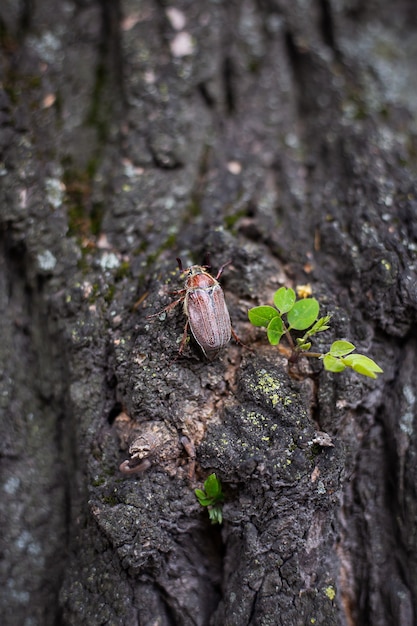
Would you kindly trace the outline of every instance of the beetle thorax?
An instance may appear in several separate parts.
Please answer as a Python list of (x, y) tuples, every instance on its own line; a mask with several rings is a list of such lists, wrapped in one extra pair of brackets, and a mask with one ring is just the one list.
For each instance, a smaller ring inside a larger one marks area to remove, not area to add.
[(208, 288), (218, 284), (217, 280), (207, 272), (200, 266), (193, 266), (189, 268), (189, 274), (186, 280), (185, 285), (185, 289), (190, 290), (200, 288)]

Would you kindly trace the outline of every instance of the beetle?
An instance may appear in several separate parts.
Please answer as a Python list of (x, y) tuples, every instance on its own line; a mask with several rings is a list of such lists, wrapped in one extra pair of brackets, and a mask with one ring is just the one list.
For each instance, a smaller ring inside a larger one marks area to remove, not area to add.
[(184, 287), (181, 291), (173, 292), (181, 296), (169, 305), (159, 313), (149, 317), (154, 317), (163, 312), (167, 312), (175, 308), (178, 304), (183, 303), (184, 312), (187, 318), (182, 339), (179, 350), (180, 355), (183, 351), (187, 340), (188, 326), (194, 338), (205, 356), (210, 360), (216, 357), (220, 350), (228, 344), (232, 336), (240, 343), (239, 339), (232, 328), (229, 314), (222, 289), (218, 280), (224, 269), (231, 261), (221, 266), (215, 278), (207, 271), (209, 266), (193, 265), (184, 269), (180, 258), (176, 258), (181, 274), (186, 276)]

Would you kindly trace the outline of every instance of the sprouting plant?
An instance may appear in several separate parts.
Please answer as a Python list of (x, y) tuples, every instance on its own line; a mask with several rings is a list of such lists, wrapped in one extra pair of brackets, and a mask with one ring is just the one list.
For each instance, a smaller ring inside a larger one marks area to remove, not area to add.
[(220, 480), (217, 478), (215, 473), (212, 473), (205, 481), (203, 490), (199, 489), (195, 489), (196, 496), (201, 506), (207, 507), (210, 519), (213, 525), (214, 523), (222, 524), (222, 504), (224, 500), (224, 496), (223, 494)]
[[(278, 345), (282, 337), (286, 338), (290, 352), (289, 361), (296, 362), (300, 355), (322, 359), (325, 370), (333, 372), (340, 372), (349, 367), (359, 374), (373, 378), (383, 371), (373, 360), (366, 356), (358, 353), (353, 353), (356, 348), (350, 341), (340, 340), (333, 342), (328, 353), (311, 352), (310, 349), (312, 344), (311, 339), (315, 334), (329, 329), (330, 316), (319, 317), (319, 302), (314, 298), (306, 298), (297, 300), (294, 290), (290, 288), (282, 287), (275, 292), (273, 299), (274, 306), (260, 306), (252, 308), (248, 312), (249, 321), (256, 327), (266, 327), (268, 339), (271, 345)], [(294, 338), (294, 331), (304, 331), (303, 335)]]

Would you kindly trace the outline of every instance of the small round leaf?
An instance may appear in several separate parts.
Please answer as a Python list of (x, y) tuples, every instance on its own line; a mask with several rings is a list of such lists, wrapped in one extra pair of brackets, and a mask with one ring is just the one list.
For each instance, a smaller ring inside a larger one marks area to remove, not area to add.
[(337, 358), (336, 358), (330, 354), (326, 354), (323, 359), (324, 368), (328, 371), (336, 373), (341, 372), (345, 369), (346, 366), (344, 365), (342, 361)]
[(347, 355), (355, 350), (355, 346), (351, 342), (340, 340), (336, 340), (338, 341), (333, 342), (330, 349), (329, 353), (333, 356), (338, 357), (342, 357)]
[(297, 301), (287, 315), (288, 322), (291, 328), (298, 330), (304, 330), (310, 327), (317, 319), (319, 311), (319, 304), (317, 300), (313, 298), (307, 298), (302, 300)]
[(274, 304), (281, 313), (282, 314), (286, 313), (291, 310), (296, 300), (296, 296), (294, 290), (290, 288), (282, 287), (275, 292), (273, 299)]
[(279, 317), (274, 317), (269, 324), (267, 328), (267, 334), (270, 345), (277, 345), (285, 331), (284, 330), (282, 319)]
[(274, 307), (270, 306), (260, 306), (249, 309), (248, 314), (249, 321), (255, 326), (260, 327), (267, 327), (271, 320), (275, 317), (279, 317), (279, 313)]

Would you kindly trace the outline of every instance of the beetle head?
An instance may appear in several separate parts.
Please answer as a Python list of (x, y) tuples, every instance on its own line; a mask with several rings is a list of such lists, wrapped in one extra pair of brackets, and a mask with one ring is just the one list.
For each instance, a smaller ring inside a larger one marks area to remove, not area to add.
[(178, 256), (176, 259), (178, 264), (179, 269), (181, 274), (186, 274), (190, 277), (191, 276), (195, 276), (201, 274), (210, 274), (207, 270), (211, 267), (207, 265), (192, 265), (188, 267), (184, 268), (181, 260)]

